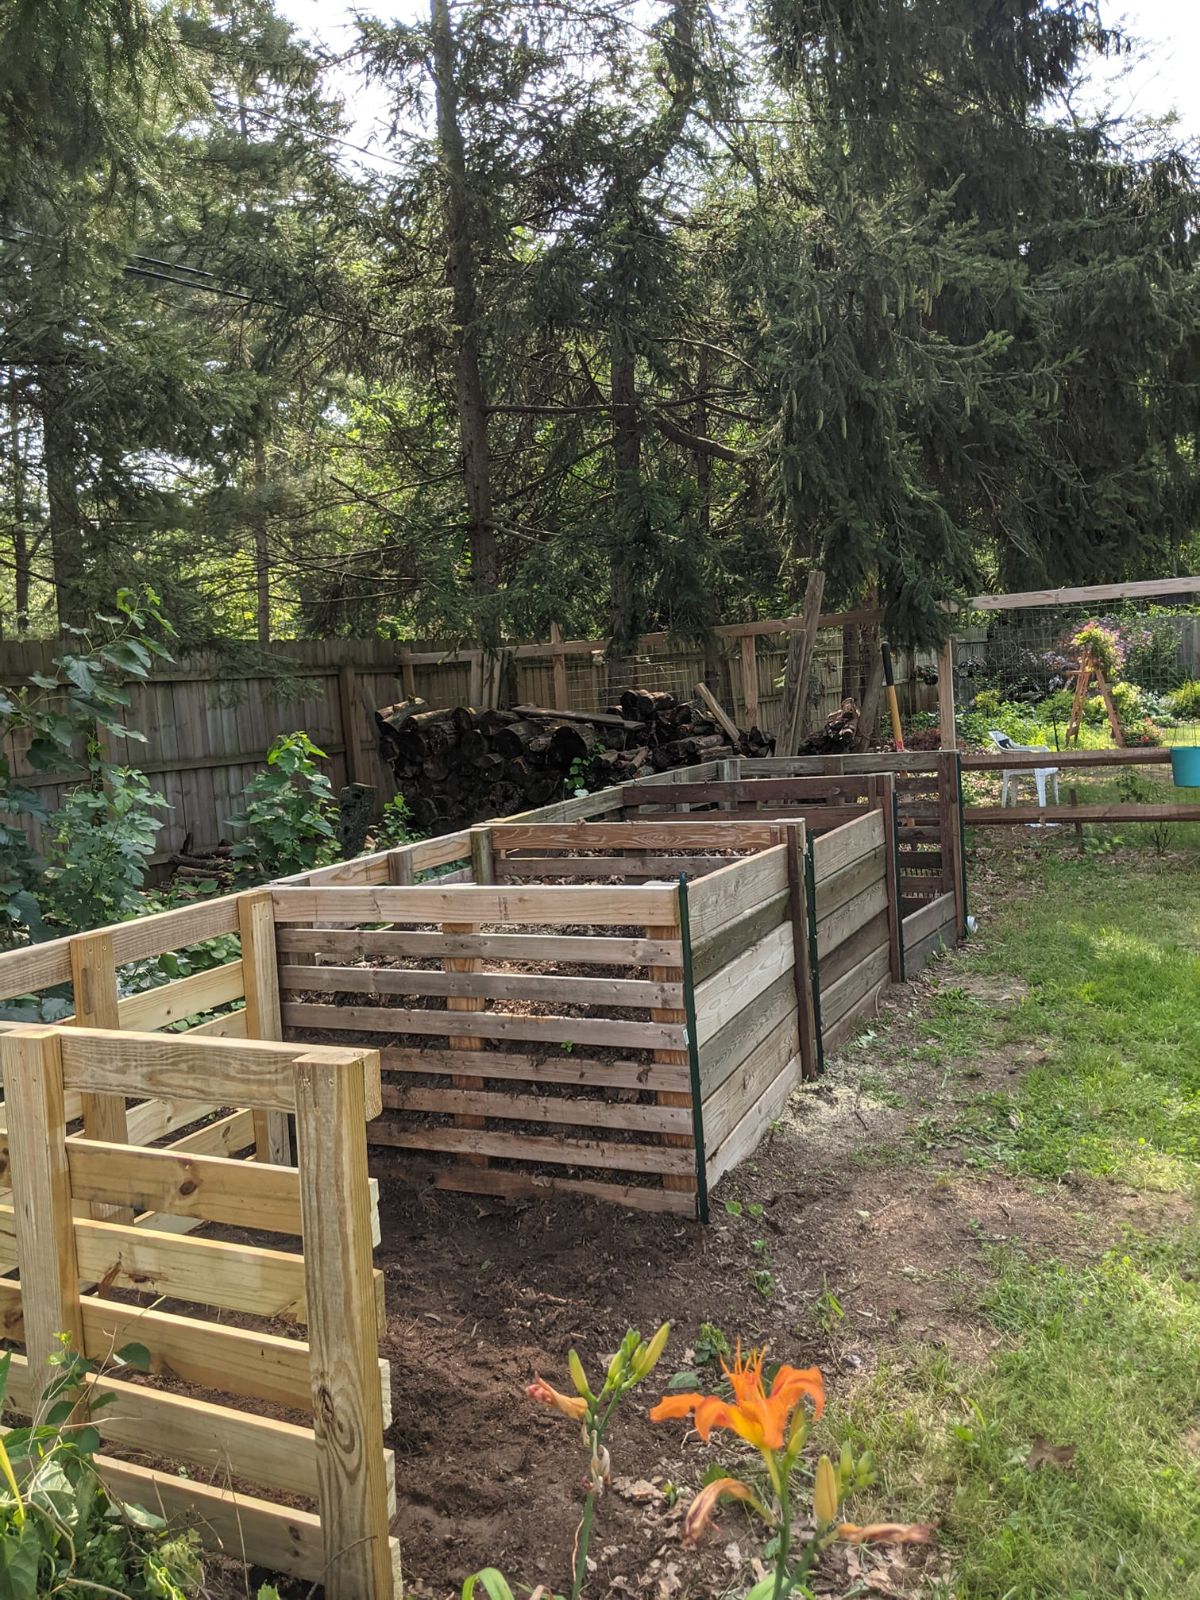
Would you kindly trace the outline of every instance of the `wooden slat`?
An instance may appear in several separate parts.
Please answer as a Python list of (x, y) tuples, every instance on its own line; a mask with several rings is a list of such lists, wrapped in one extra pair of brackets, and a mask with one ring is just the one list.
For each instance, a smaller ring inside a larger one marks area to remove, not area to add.
[[(97, 1028), (120, 1028), (122, 1024), (117, 993), (116, 960), (111, 932), (103, 929), (73, 937), (69, 942), (76, 1025)], [(124, 1142), (127, 1138), (125, 1092), (117, 1085), (106, 1095), (89, 1092), (81, 1087), (83, 1130), (86, 1137)]]
[[(317, 1464), (313, 1429), (125, 1381), (106, 1374), (88, 1378), (88, 1396), (110, 1394), (114, 1399), (91, 1417), (105, 1443), (146, 1450), (159, 1442), (171, 1457), (214, 1473), (252, 1481), (256, 1485), (315, 1498), (317, 1491)], [(26, 1358), (13, 1356), (6, 1399), (18, 1410), (28, 1415), (40, 1399)], [(42, 1389), (41, 1373), (37, 1374), (37, 1390)]]
[(953, 922), (954, 910), (953, 895), (942, 895), (919, 910), (906, 916), (903, 921), (903, 925), (906, 947), (910, 942), (915, 943), (935, 928), (939, 928), (947, 921)]
[(642, 1061), (604, 1061), (563, 1054), (555, 1058), (504, 1052), (479, 1052), (467, 1059), (467, 1053), (429, 1048), (407, 1049), (384, 1047), (380, 1052), (383, 1074), (394, 1073), (452, 1076), (468, 1069), (487, 1079), (611, 1088), (642, 1089), (652, 1093), (667, 1089), (687, 1089), (689, 1080), (686, 1069)]
[(363, 1082), (343, 1075), (318, 1055), (295, 1063), (300, 1182), (307, 1269), (310, 1354), (319, 1500), (326, 1567), (324, 1584), (329, 1600), (393, 1600), (393, 1572), (388, 1537), (390, 1468), (380, 1448), (383, 1430), (375, 1325), (369, 1313), (374, 1297), (366, 1140), (367, 1099)]
[(678, 925), (676, 889), (651, 886), (583, 887), (535, 886), (520, 888), (456, 885), (446, 888), (431, 885), (412, 888), (392, 887), (373, 889), (341, 888), (317, 889), (290, 888), (272, 890), (277, 921), (289, 923), (329, 922), (338, 923), (410, 921), (569, 925), (584, 923), (619, 926), (649, 922)]
[(788, 972), (781, 975), (745, 1012), (738, 1015), (713, 1037), (699, 1047), (702, 1094), (707, 1097), (746, 1056), (784, 1017), (795, 1010), (796, 999), (792, 974)]
[(231, 1003), (244, 995), (243, 962), (239, 959), (234, 961), (131, 996), (119, 1002), (117, 1027), (133, 1031), (153, 1031), (167, 1026), (171, 1023)]
[(612, 1168), (619, 1170), (673, 1174), (694, 1177), (695, 1165), (692, 1150), (625, 1142), (541, 1137), (490, 1130), (431, 1127), (414, 1130), (400, 1128), (383, 1118), (367, 1127), (369, 1143), (407, 1149), (456, 1153), (478, 1153), (505, 1159), (517, 1159), (570, 1166)]
[[(471, 1015), (472, 1037), (552, 1041), (570, 1044), (612, 1045), (627, 1049), (686, 1049), (686, 1035), (682, 1026), (580, 1017), (518, 1015), (490, 1012)], [(462, 1017), (447, 1011), (291, 1003), (283, 1006), (284, 1025), (295, 1028), (328, 1029), (424, 1035), (462, 1034)]]
[(841, 1020), (824, 1033), (824, 1048), (827, 1059), (833, 1057), (852, 1038), (862, 1031), (876, 1014), (878, 1004), (891, 984), (890, 977), (885, 975), (862, 999), (858, 1005), (850, 1007)]
[(996, 595), (977, 595), (965, 603), (965, 609), (988, 611), (1064, 605), (1079, 602), (1087, 603), (1104, 600), (1163, 597), (1168, 595), (1200, 593), (1200, 575), (1173, 578), (1131, 581), (1111, 584), (1036, 590)]
[(603, 965), (679, 964), (682, 958), (680, 941), (654, 941), (641, 938), (526, 934), (447, 935), (442, 933), (403, 932), (395, 930), (333, 930), (284, 927), (279, 930), (278, 947), (281, 954), (306, 954), (336, 956), (344, 961), (382, 957), (389, 959), (431, 957), (439, 959), (447, 955), (475, 956), (494, 961), (574, 962)]
[(96, 1141), (68, 1141), (68, 1153), (72, 1191), (77, 1199), (129, 1205), (140, 1211), (150, 1210), (293, 1235), (300, 1234), (299, 1180), (295, 1169), (187, 1152), (139, 1149)]
[(885, 842), (883, 819), (880, 811), (876, 810), (861, 815), (830, 833), (816, 839), (813, 850), (815, 874), (818, 894), (824, 881), (863, 854), (882, 847)]
[[(74, 1235), (79, 1277), (109, 1288), (132, 1289), (266, 1317), (304, 1319), (304, 1263), (301, 1255), (87, 1219), (75, 1218)], [(0, 1269), (17, 1266), (13, 1207), (0, 1205)]]
[(856, 858), (818, 881), (815, 895), (817, 920), (822, 920), (885, 875), (887, 870), (887, 854), (885, 845), (881, 844), (874, 849), (865, 851)]
[(858, 1007), (864, 996), (873, 995), (881, 979), (889, 977), (889, 951), (886, 942), (867, 955), (853, 968), (828, 988), (822, 987), (821, 1005), (823, 1029), (826, 1037), (840, 1020)]
[(466, 1115), (585, 1127), (621, 1128), (648, 1133), (691, 1133), (691, 1109), (671, 1106), (629, 1105), (562, 1095), (507, 1094), (456, 1089), (434, 1089), (384, 1084), (383, 1091), (384, 1109), (447, 1115)]
[[(137, 1306), (124, 1305), (86, 1294), (80, 1301), (84, 1353), (90, 1360), (106, 1361), (127, 1343), (138, 1342), (150, 1353), (150, 1372), (171, 1374), (196, 1385), (304, 1411), (311, 1409), (307, 1342)], [(0, 1279), (0, 1326), (6, 1339), (22, 1342), (24, 1335), (20, 1288), (15, 1281)]]
[(782, 923), (696, 988), (695, 995), (696, 1021), (698, 1041), (703, 1044), (743, 1010), (782, 974), (791, 970), (794, 959), (793, 931), (790, 923)]
[(823, 962), (843, 941), (851, 937), (865, 923), (887, 909), (888, 893), (886, 879), (881, 875), (875, 883), (817, 924), (817, 947), (819, 960)]
[(964, 820), (967, 825), (982, 826), (1042, 823), (1091, 822), (1095, 823), (1124, 822), (1200, 821), (1200, 803), (1161, 804), (1115, 803), (1040, 807), (1020, 806), (1002, 807), (968, 806), (964, 808)]
[(565, 825), (512, 825), (502, 822), (492, 826), (494, 849), (506, 852), (519, 849), (543, 851), (557, 849), (578, 851), (615, 849), (654, 850), (721, 848), (763, 849), (775, 842), (770, 825), (741, 820), (718, 821), (702, 815), (693, 822), (662, 823), (639, 819), (616, 823), (577, 823)]
[(783, 1112), (796, 1081), (798, 1062), (793, 1061), (786, 1064), (775, 1079), (770, 1083), (723, 1142), (711, 1155), (708, 1166), (710, 1191), (725, 1174), (752, 1154), (772, 1124)]
[(704, 1102), (705, 1135), (715, 1151), (790, 1063), (799, 1068), (799, 1044), (795, 1015), (784, 1018), (745, 1058), (737, 1067)]
[[(206, 1101), (269, 1110), (292, 1110), (295, 1094), (293, 1064), (309, 1047), (257, 1040), (193, 1039), (187, 1034), (165, 1035), (89, 1030), (84, 1033), (64, 1029), (62, 1036), (63, 1079), (68, 1088), (99, 1093), (122, 1091), (127, 1095), (185, 1099), (203, 1096)], [(362, 1051), (329, 1046), (329, 1059), (348, 1069), (370, 1070)]]
[(4, 1243), (5, 1266), (18, 1266), (21, 1274), (26, 1351), (35, 1372), (45, 1373), (52, 1358), (61, 1354), (60, 1336), (67, 1335), (76, 1349), (83, 1348), (83, 1332), (79, 1304), (79, 1273), (66, 1142), (66, 1123), (60, 1047), (61, 1033), (33, 1030), (0, 1037), (0, 1064), (3, 1070), (9, 1151), (19, 1182), (12, 1206), (2, 1206), (6, 1236)]
[[(264, 1040), (282, 1040), (282, 1032), (273, 910), (269, 889), (261, 889), (238, 896), (239, 927), (244, 967), (244, 985), (246, 1000), (246, 1033), (249, 1038)], [(256, 1155), (260, 1161), (286, 1165), (291, 1159), (290, 1127), (284, 1111), (259, 1108), (254, 1113)]]
[(788, 888), (786, 850), (782, 844), (756, 855), (736, 861), (689, 887), (689, 913), (692, 938), (697, 947), (713, 936), (724, 924), (743, 916), (763, 901), (786, 892)]
[(751, 908), (745, 915), (727, 923), (707, 939), (693, 946), (693, 983), (700, 984), (717, 972), (741, 952), (788, 919), (790, 911), (790, 895), (785, 891)]
[(616, 878), (626, 882), (648, 879), (670, 879), (686, 873), (689, 877), (698, 877), (729, 864), (727, 855), (703, 855), (640, 857), (596, 856), (573, 859), (555, 856), (531, 858), (507, 856), (500, 863), (496, 878), (502, 882), (539, 882), (556, 879), (595, 881)]
[[(511, 1198), (543, 1199), (555, 1195), (599, 1200), (628, 1209), (658, 1213), (695, 1215), (695, 1199), (692, 1193), (653, 1186), (625, 1185), (594, 1180), (569, 1179), (549, 1174), (491, 1170), (455, 1166), (435, 1173), (432, 1180), (435, 1187), (451, 1191), (502, 1195)], [(404, 1170), (393, 1167), (393, 1175), (402, 1176)]]
[(244, 1007), (238, 1010), (224, 1014), (184, 1030), (189, 1037), (247, 1038), (248, 1034), (246, 1011)]
[(202, 1119), (216, 1116), (221, 1107), (189, 1099), (174, 1100), (152, 1099), (132, 1107), (128, 1113), (128, 1140), (131, 1145), (145, 1145), (154, 1143), (182, 1129), (193, 1129)]
[(1061, 768), (1074, 767), (1096, 767), (1170, 763), (1171, 751), (1168, 747), (1088, 750), (1050, 751), (1028, 753), (999, 751), (979, 753), (965, 752), (961, 758), (964, 771), (1001, 771), (1052, 766)]
[(212, 1485), (99, 1455), (94, 1460), (100, 1476), (112, 1494), (131, 1503), (142, 1505), (174, 1524), (194, 1527), (203, 1547), (311, 1582), (320, 1582), (324, 1566), (320, 1521), (316, 1514), (278, 1505), (221, 1485)]
[(284, 965), (279, 970), (279, 985), (283, 992), (307, 991), (333, 993), (467, 996), (632, 1008), (682, 1004), (682, 986), (619, 978), (588, 978), (515, 972), (491, 973), (476, 970), (439, 972), (411, 969)]

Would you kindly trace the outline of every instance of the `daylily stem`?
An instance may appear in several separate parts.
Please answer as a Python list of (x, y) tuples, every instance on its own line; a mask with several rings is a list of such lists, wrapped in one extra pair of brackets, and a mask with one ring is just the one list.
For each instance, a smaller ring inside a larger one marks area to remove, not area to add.
[(26, 1514), (22, 1497), (8, 1453), (2, 1442), (0, 1442), (0, 1472), (14, 1499), (14, 1522), (19, 1529), (24, 1526)]
[(777, 1535), (778, 1543), (773, 1594), (773, 1600), (780, 1600), (791, 1591), (793, 1586), (789, 1569), (790, 1563), (790, 1530), (791, 1520), (789, 1484), (786, 1474), (782, 1479), (779, 1495), (780, 1514)]
[(582, 1518), (576, 1535), (574, 1567), (571, 1594), (571, 1600), (579, 1600), (587, 1575), (587, 1556), (596, 1497), (594, 1492), (589, 1492), (585, 1500)]

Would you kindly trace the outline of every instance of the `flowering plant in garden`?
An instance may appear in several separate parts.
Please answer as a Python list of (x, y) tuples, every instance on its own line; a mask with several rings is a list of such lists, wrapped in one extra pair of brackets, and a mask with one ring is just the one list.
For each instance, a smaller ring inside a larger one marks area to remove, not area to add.
[(822, 1551), (839, 1539), (853, 1543), (929, 1543), (934, 1531), (931, 1525), (871, 1524), (865, 1526), (839, 1521), (839, 1510), (846, 1495), (873, 1482), (873, 1466), (869, 1452), (855, 1459), (849, 1445), (843, 1445), (838, 1464), (822, 1454), (815, 1468), (811, 1498), (813, 1531), (797, 1554), (792, 1549), (796, 1502), (794, 1482), (812, 1421), (820, 1418), (826, 1401), (820, 1370), (779, 1365), (768, 1390), (764, 1376), (765, 1350), (752, 1351), (744, 1359), (739, 1345), (732, 1368), (722, 1363), (734, 1398), (694, 1393), (669, 1394), (649, 1413), (653, 1422), (692, 1417), (697, 1431), (706, 1442), (714, 1429), (727, 1429), (757, 1449), (766, 1470), (767, 1493), (763, 1495), (744, 1479), (731, 1475), (714, 1478), (694, 1497), (684, 1521), (684, 1540), (698, 1542), (722, 1498), (744, 1501), (774, 1532), (774, 1571), (754, 1586), (744, 1600), (782, 1600), (803, 1585)]
[(1114, 679), (1123, 667), (1126, 657), (1126, 645), (1118, 630), (1093, 618), (1082, 626), (1072, 637), (1071, 643), (1080, 653), (1081, 659), (1088, 657), (1110, 680)]
[[(663, 1324), (648, 1342), (634, 1330), (629, 1330), (611, 1361), (599, 1392), (592, 1389), (578, 1354), (572, 1349), (567, 1360), (575, 1393), (561, 1393), (539, 1376), (525, 1389), (531, 1399), (552, 1408), (579, 1426), (582, 1442), (588, 1456), (588, 1488), (573, 1554), (570, 1600), (579, 1600), (587, 1574), (588, 1550), (596, 1504), (611, 1483), (611, 1460), (604, 1439), (617, 1407), (625, 1395), (650, 1375), (660, 1358), (669, 1336), (669, 1324)], [(490, 1567), (469, 1577), (463, 1587), (463, 1600), (472, 1600), (480, 1587), (490, 1600), (512, 1600), (509, 1584), (497, 1570)]]

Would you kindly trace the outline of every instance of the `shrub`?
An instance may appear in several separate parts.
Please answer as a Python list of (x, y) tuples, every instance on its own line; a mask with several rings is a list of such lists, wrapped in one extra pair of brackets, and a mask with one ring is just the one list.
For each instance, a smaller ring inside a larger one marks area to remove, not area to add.
[(373, 829), (376, 848), (396, 847), (412, 842), (422, 836), (412, 828), (411, 814), (404, 796), (398, 793), (384, 805), (380, 822)]
[(1072, 637), (1071, 643), (1080, 653), (1081, 658), (1087, 654), (1110, 681), (1115, 680), (1125, 662), (1126, 648), (1119, 632), (1114, 626), (1107, 626), (1095, 618), (1082, 626)]
[(267, 770), (256, 775), (244, 789), (245, 812), (228, 820), (231, 827), (245, 830), (246, 837), (233, 847), (243, 882), (268, 880), (304, 871), (334, 858), (337, 810), (329, 780), (315, 764), (326, 756), (302, 731), (277, 737), (267, 753)]
[(161, 821), (158, 814), (167, 804), (161, 795), (154, 792), (143, 774), (127, 767), (110, 770), (105, 788), (96, 791), (82, 786), (74, 791), (50, 821), (51, 838), (45, 875), (49, 915), (75, 932), (136, 916), (145, 906), (143, 887)]
[[(65, 1345), (51, 1363), (61, 1369), (46, 1390), (33, 1425), (8, 1429), (0, 1446), (0, 1591), (9, 1600), (32, 1600), (51, 1595), (120, 1595), (129, 1600), (185, 1600), (202, 1591), (203, 1574), (194, 1533), (172, 1535), (160, 1517), (114, 1499), (103, 1487), (92, 1458), (100, 1437), (94, 1426), (72, 1422), (75, 1402), (92, 1366)], [(146, 1352), (129, 1346), (118, 1354), (123, 1363), (145, 1364)], [(0, 1355), (0, 1401), (7, 1383), (11, 1352)], [(90, 1397), (93, 1412), (105, 1403), (104, 1395)]]
[(1190, 721), (1200, 721), (1200, 679), (1189, 679), (1167, 697), (1171, 712), (1179, 719)]

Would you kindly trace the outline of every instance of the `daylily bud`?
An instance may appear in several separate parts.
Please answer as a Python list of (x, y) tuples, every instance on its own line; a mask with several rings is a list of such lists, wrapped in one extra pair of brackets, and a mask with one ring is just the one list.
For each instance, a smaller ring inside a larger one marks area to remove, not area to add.
[(838, 1471), (842, 1493), (847, 1491), (854, 1480), (855, 1474), (855, 1460), (848, 1441), (844, 1441), (841, 1448)]
[(641, 1346), (635, 1358), (633, 1366), (634, 1375), (639, 1382), (650, 1374), (660, 1359), (670, 1334), (670, 1323), (664, 1323), (657, 1331), (650, 1342)]
[(588, 1404), (582, 1396), (568, 1396), (556, 1390), (539, 1377), (526, 1387), (526, 1393), (533, 1401), (550, 1406), (573, 1420), (580, 1420), (587, 1414)]
[(589, 1401), (594, 1401), (595, 1397), (588, 1383), (580, 1358), (575, 1350), (571, 1349), (568, 1354), (568, 1364), (571, 1377), (578, 1394)]
[(836, 1517), (840, 1497), (836, 1473), (828, 1455), (822, 1455), (817, 1464), (814, 1480), (814, 1512), (818, 1530), (833, 1523)]

